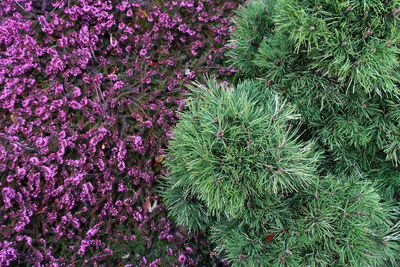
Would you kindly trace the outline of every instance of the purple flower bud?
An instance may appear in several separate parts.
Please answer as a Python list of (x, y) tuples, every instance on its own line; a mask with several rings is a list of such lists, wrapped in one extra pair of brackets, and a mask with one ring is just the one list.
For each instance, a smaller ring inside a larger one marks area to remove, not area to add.
[(147, 50), (146, 49), (142, 49), (141, 51), (140, 49), (140, 56), (145, 56), (147, 54)]

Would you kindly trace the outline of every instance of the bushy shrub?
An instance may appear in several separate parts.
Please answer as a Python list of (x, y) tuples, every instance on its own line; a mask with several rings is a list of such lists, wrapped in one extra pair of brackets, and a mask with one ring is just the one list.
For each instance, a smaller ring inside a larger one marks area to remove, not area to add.
[(164, 200), (169, 207), (171, 216), (180, 224), (195, 232), (207, 232), (217, 247), (214, 251), (234, 266), (316, 265), (343, 266), (350, 263), (360, 267), (370, 264), (383, 264), (386, 260), (393, 261), (399, 245), (389, 239), (392, 216), (388, 205), (382, 202), (372, 183), (353, 177), (320, 176), (318, 172), (323, 157), (313, 141), (303, 142), (298, 139), (299, 133), (297, 128), (293, 128), (293, 121), (299, 118), (294, 107), (262, 84), (247, 80), (238, 84), (236, 88), (219, 85), (212, 79), (204, 85), (198, 84), (190, 87), (192, 94), (187, 101), (187, 110), (182, 113), (169, 146), (166, 163), (169, 169), (163, 188)]
[(262, 92), (260, 87), (251, 82), (245, 82), (238, 85), (236, 89), (215, 85), (215, 81), (210, 80), (205, 87), (198, 85), (190, 88), (194, 96), (189, 100), (188, 107), (189, 111), (182, 114), (180, 121), (175, 129), (174, 138), (169, 144), (170, 148), (168, 166), (171, 171), (169, 176), (175, 186), (182, 188), (184, 196), (190, 199), (192, 195), (205, 204), (211, 215), (218, 216), (222, 214), (229, 218), (234, 218), (239, 214), (244, 212), (245, 204), (250, 204), (250, 198), (256, 196), (263, 198), (267, 195), (275, 195), (289, 193), (305, 187), (315, 176), (315, 170), (318, 163), (318, 154), (313, 151), (313, 144), (302, 145), (297, 143), (294, 137), (297, 131), (290, 131), (291, 121), (297, 117), (292, 106), (285, 104), (283, 100), (269, 91)]
[(166, 219), (164, 209), (155, 191), (155, 184), (161, 172), (162, 150), (170, 135), (169, 130), (177, 120), (176, 111), (184, 104), (180, 99), (184, 84), (199, 74), (207, 71), (222, 75), (229, 75), (235, 71), (221, 66), (230, 25), (229, 16), (238, 1), (174, 1), (132, 0), (126, 1), (28, 0), (0, 2), (0, 265), (15, 265), (74, 264), (78, 266), (100, 264), (111, 266), (130, 264), (140, 266), (197, 265), (205, 258), (207, 246), (203, 239), (192, 238)]
[[(239, 84), (236, 89), (215, 84), (215, 80), (209, 80), (206, 85), (191, 86), (192, 96), (187, 102), (188, 111), (183, 113), (175, 129), (173, 140), (169, 144), (169, 148), (167, 165), (170, 171), (166, 188), (165, 203), (173, 207), (173, 213), (182, 220), (177, 221), (192, 230), (205, 230), (204, 226), (208, 226), (208, 214), (219, 219), (222, 215), (230, 219), (241, 218), (251, 223), (251, 219), (242, 215), (247, 212), (247, 206), (273, 195), (287, 194), (305, 188), (315, 177), (319, 154), (313, 150), (314, 143), (300, 144), (295, 139), (296, 130), (291, 130), (291, 121), (299, 117), (294, 113), (294, 107), (285, 103), (281, 98), (270, 91), (261, 92), (261, 86), (249, 81)], [(270, 205), (266, 201), (262, 206), (266, 207)]]
[[(400, 1), (316, 1), (272, 0), (270, 1), (253, 1), (240, 11), (236, 23), (236, 29), (231, 41), (230, 62), (249, 77), (255, 76), (251, 69), (259, 69), (258, 77), (262, 78), (268, 86), (284, 94), (287, 98), (297, 105), (307, 128), (327, 150), (336, 163), (331, 168), (336, 172), (350, 174), (354, 171), (368, 171), (372, 166), (379, 168), (382, 161), (391, 161), (394, 168), (399, 164), (400, 141), (399, 137), (400, 127), (398, 115), (399, 95), (399, 56), (398, 41), (400, 36), (399, 17)], [(251, 32), (250, 25), (256, 33), (258, 42), (244, 42), (242, 36)], [(243, 47), (252, 50), (248, 61), (244, 59)], [(266, 11), (273, 14), (264, 19)], [(398, 173), (398, 169), (392, 168), (392, 172)], [(400, 184), (397, 179), (397, 189)]]
[[(288, 210), (286, 220), (278, 226), (266, 220), (258, 222), (258, 227), (250, 227), (237, 221), (224, 222), (215, 226), (210, 239), (217, 244), (216, 251), (234, 266), (383, 266), (387, 263), (394, 264), (394, 258), (398, 252), (398, 245), (390, 239), (390, 228), (383, 226), (389, 223), (384, 204), (380, 203), (381, 199), (369, 182), (358, 181), (350, 177), (346, 182), (342, 182), (334, 177), (327, 177), (310, 190), (306, 190), (284, 200)], [(282, 212), (277, 209), (273, 209), (264, 212), (265, 215)]]

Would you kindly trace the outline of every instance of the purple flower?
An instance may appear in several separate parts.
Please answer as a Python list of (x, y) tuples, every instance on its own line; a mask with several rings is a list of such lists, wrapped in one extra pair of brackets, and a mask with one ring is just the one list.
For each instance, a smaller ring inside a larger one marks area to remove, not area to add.
[(190, 254), (193, 254), (194, 251), (193, 250), (191, 247), (186, 247), (186, 251)]
[(188, 74), (188, 76), (191, 80), (192, 79), (195, 77), (195, 72), (194, 71), (190, 71)]
[(183, 265), (186, 260), (186, 256), (184, 254), (180, 254), (178, 258), (178, 261)]
[(73, 94), (72, 94), (74, 98), (76, 98), (80, 96), (81, 95), (81, 91), (80, 88), (76, 87), (74, 87), (73, 92)]
[(9, 266), (11, 262), (12, 262), (18, 259), (17, 258), (18, 254), (17, 251), (13, 246), (16, 244), (13, 242), (4, 241), (2, 244), (0, 241), (0, 264), (4, 264), (5, 266)]
[(145, 49), (141, 49), (140, 52), (140, 56), (145, 56), (147, 54), (147, 50)]
[(168, 255), (173, 255), (173, 250), (171, 248), (167, 248), (166, 252), (167, 252)]
[(36, 141), (36, 143), (35, 143), (37, 147), (42, 148), (46, 146), (47, 146), (49, 138), (37, 138)]
[(70, 107), (75, 110), (81, 109), (82, 106), (76, 101), (74, 100), (72, 100), (69, 104)]

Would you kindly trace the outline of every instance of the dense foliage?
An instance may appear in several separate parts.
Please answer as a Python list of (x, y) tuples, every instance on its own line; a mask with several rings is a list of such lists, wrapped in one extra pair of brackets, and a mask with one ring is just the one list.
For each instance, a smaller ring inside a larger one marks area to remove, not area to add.
[[(309, 0), (199, 0), (2, 0), (0, 4), (0, 265), (161, 266), (215, 265), (218, 260), (237, 266), (400, 266), (400, 168), (400, 78), (399, 74), (400, 0), (351, 0), (345, 1)], [(187, 83), (205, 73), (215, 74), (217, 78), (203, 80), (186, 87)], [(229, 19), (237, 3), (243, 3), (232, 25)], [(167, 219), (164, 204), (168, 206), (173, 223)], [(228, 65), (223, 62), (226, 49), (229, 56)], [(163, 175), (161, 190), (156, 190)]]
[(398, 47), (400, 39), (400, 0), (374, 1), (274, 0), (254, 0), (239, 9), (229, 47), (229, 63), (238, 69), (237, 77), (244, 79), (234, 87), (224, 87), (213, 80), (190, 87), (193, 92), (175, 130), (173, 139), (169, 144), (167, 165), (170, 170), (163, 184), (164, 198), (170, 209), (170, 215), (180, 224), (195, 232), (207, 232), (215, 246), (215, 254), (236, 266), (398, 266), (400, 262), (400, 217), (399, 213), (400, 169), (400, 116), (400, 51)]
[[(260, 88), (249, 82), (239, 84), (236, 90), (229, 88), (224, 89), (223, 85), (216, 86), (214, 81), (209, 81), (206, 86), (190, 87), (194, 97), (189, 99), (188, 107), (189, 111), (183, 114), (180, 121), (175, 129), (174, 137), (170, 144), (168, 166), (171, 171), (169, 176), (173, 186), (166, 189), (180, 192), (176, 196), (180, 198), (184, 196), (189, 199), (193, 196), (206, 206), (211, 215), (218, 217), (222, 214), (231, 219), (241, 217), (253, 197), (263, 199), (270, 195), (287, 194), (305, 187), (314, 178), (319, 155), (312, 150), (313, 144), (298, 144), (294, 139), (295, 131), (289, 133), (291, 120), (296, 118), (292, 107), (284, 103), (277, 95), (275, 96), (269, 91), (262, 93)], [(180, 214), (184, 208), (175, 207), (175, 213)], [(198, 227), (193, 223), (186, 223), (187, 228)], [(200, 213), (197, 218), (190, 218), (196, 220), (200, 220), (205, 217)], [(168, 203), (174, 203), (172, 198)]]
[(141, 0), (113, 1), (75, 0), (5, 0), (0, 2), (0, 265), (74, 264), (78, 266), (102, 264), (109, 266), (123, 265), (146, 266), (196, 265), (203, 261), (208, 250), (204, 239), (193, 239), (166, 219), (164, 209), (155, 191), (155, 184), (161, 172), (162, 150), (170, 135), (170, 128), (177, 120), (176, 111), (184, 105), (180, 99), (184, 84), (202, 72), (211, 72), (221, 76), (231, 74), (235, 70), (220, 66), (230, 25), (229, 16), (237, 1), (180, 0), (176, 1)]
[(236, 88), (217, 85), (215, 80), (210, 80), (204, 85), (199, 84), (190, 87), (192, 93), (187, 102), (187, 110), (182, 113), (169, 146), (166, 161), (169, 171), (163, 185), (164, 202), (170, 207), (170, 214), (177, 222), (193, 232), (206, 232), (216, 245), (215, 252), (234, 266), (316, 265), (341, 266), (351, 263), (356, 266), (381, 265), (386, 262), (393, 262), (400, 246), (391, 240), (391, 220), (395, 219), (391, 205), (382, 202), (375, 188), (370, 182), (354, 177), (323, 176), (318, 173), (324, 158), (313, 140), (305, 142), (299, 140), (299, 129), (294, 127), (294, 120), (299, 119), (295, 107), (261, 83), (247, 80), (238, 84)]
[[(400, 37), (399, 17), (400, 13), (400, 1), (270, 1), (253, 1), (247, 7), (242, 9), (235, 23), (237, 27), (231, 41), (230, 62), (237, 67), (244, 76), (254, 76), (253, 69), (258, 69), (258, 77), (262, 78), (269, 87), (284, 93), (286, 97), (298, 106), (305, 125), (311, 134), (317, 137), (335, 162), (331, 168), (337, 173), (351, 173), (355, 171), (368, 171), (375, 168), (389, 169), (392, 173), (397, 172), (396, 179), (387, 177), (388, 172), (375, 174), (384, 180), (391, 180), (390, 185), (400, 189), (400, 175), (398, 167), (400, 157), (399, 90), (399, 53), (398, 44)], [(255, 33), (252, 39), (242, 33)]]

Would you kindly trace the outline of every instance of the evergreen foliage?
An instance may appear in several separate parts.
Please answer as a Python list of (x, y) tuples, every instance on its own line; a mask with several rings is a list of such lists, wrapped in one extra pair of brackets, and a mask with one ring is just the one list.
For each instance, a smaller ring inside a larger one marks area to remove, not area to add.
[[(230, 62), (242, 71), (258, 69), (258, 73), (247, 72), (247, 76), (262, 78), (268, 86), (279, 92), (283, 92), (286, 97), (298, 106), (305, 126), (313, 136), (317, 138), (336, 164), (332, 164), (332, 171), (341, 174), (351, 174), (355, 171), (364, 172), (371, 168), (379, 168), (381, 161), (390, 161), (396, 168), (400, 161), (399, 86), (400, 82), (399, 55), (398, 43), (400, 38), (399, 16), (400, 1), (309, 1), (279, 0), (277, 1), (252, 1), (247, 7), (244, 13), (241, 9), (235, 23), (237, 27), (231, 41)], [(255, 29), (263, 29), (272, 24), (264, 33), (258, 31), (258, 36), (264, 36), (263, 40), (255, 45), (249, 60), (245, 61), (240, 59), (243, 32), (251, 32), (242, 22), (269, 10), (273, 10), (268, 22), (258, 19), (253, 19), (252, 24)]]
[[(235, 219), (247, 212), (246, 204), (255, 203), (266, 206), (263, 201), (268, 197), (286, 194), (306, 188), (316, 177), (320, 154), (314, 151), (315, 144), (311, 142), (303, 143), (296, 140), (297, 131), (291, 127), (292, 120), (298, 119), (294, 106), (288, 104), (277, 95), (270, 91), (262, 90), (263, 86), (252, 81), (246, 81), (238, 85), (236, 89), (226, 88), (222, 85), (216, 85), (215, 80), (208, 80), (206, 87), (199, 84), (190, 87), (192, 94), (187, 103), (188, 111), (183, 113), (175, 129), (174, 138), (170, 141), (167, 165), (170, 170), (169, 179), (170, 186), (166, 188), (166, 203), (173, 206), (173, 213), (178, 214), (184, 210), (197, 210), (196, 215), (188, 223), (188, 216), (177, 215), (181, 219), (180, 223), (192, 230), (203, 229), (195, 221), (204, 222), (204, 206), (207, 212), (219, 219), (223, 216), (229, 219)], [(179, 202), (183, 195), (186, 202)]]
[(211, 78), (205, 85), (197, 84), (190, 87), (192, 93), (186, 102), (187, 110), (182, 113), (169, 146), (166, 162), (169, 172), (163, 183), (164, 200), (176, 222), (192, 231), (209, 233), (211, 241), (216, 245), (215, 252), (234, 266), (343, 266), (351, 264), (355, 266), (372, 265), (394, 262), (400, 245), (388, 238), (392, 232), (393, 208), (382, 201), (374, 186), (370, 182), (354, 177), (337, 179), (334, 175), (322, 176), (319, 172), (324, 157), (313, 140), (304, 142), (299, 139), (300, 133), (296, 123), (299, 118), (295, 106), (283, 100), (282, 96), (253, 80), (246, 80), (233, 87), (220, 86)]
[(370, 183), (350, 178), (343, 182), (333, 177), (328, 177), (324, 180), (320, 181), (312, 189), (283, 200), (289, 209), (290, 219), (286, 218), (286, 224), (265, 221), (258, 227), (249, 228), (239, 222), (233, 223), (221, 223), (215, 227), (211, 239), (217, 244), (216, 251), (220, 253), (225, 253), (226, 260), (236, 266), (384, 266), (387, 259), (390, 265), (394, 253), (392, 245), (398, 245), (387, 240), (389, 228), (379, 229), (383, 223), (388, 223), (384, 204), (380, 203), (380, 198)]
[(231, 44), (236, 48), (228, 51), (228, 55), (232, 58), (230, 62), (237, 66), (240, 66), (240, 72), (247, 74), (257, 72), (258, 68), (254, 68), (254, 64), (250, 64), (254, 59), (256, 52), (257, 54), (258, 47), (265, 37), (273, 32), (273, 27), (272, 14), (274, 7), (274, 2), (269, 0), (269, 4), (267, 5), (262, 1), (250, 1), (246, 7), (242, 6), (239, 10), (240, 16), (233, 20), (236, 26), (235, 31), (236, 37)]

